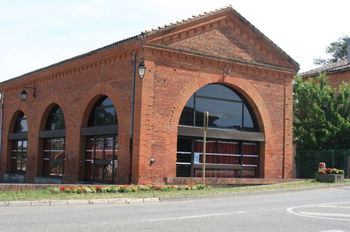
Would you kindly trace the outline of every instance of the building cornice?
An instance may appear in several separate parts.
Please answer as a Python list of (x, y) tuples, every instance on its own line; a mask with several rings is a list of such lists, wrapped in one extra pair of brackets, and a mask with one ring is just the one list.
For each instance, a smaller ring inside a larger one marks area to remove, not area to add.
[(207, 65), (215, 65), (222, 66), (232, 70), (250, 74), (254, 74), (264, 76), (292, 77), (296, 74), (296, 70), (292, 69), (293, 68), (282, 67), (274, 65), (261, 63), (254, 61), (238, 59), (223, 57), (196, 51), (189, 50), (176, 48), (169, 46), (150, 43), (145, 43), (143, 47), (144, 49), (148, 49), (154, 55), (166, 57), (169, 57), (178, 61), (187, 61), (190, 63), (195, 63)]

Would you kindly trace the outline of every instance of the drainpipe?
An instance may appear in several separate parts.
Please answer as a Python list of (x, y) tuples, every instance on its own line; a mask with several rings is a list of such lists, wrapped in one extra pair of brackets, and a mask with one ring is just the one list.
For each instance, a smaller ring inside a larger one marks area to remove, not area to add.
[(133, 156), (133, 141), (134, 123), (134, 115), (135, 101), (135, 97), (136, 79), (136, 66), (137, 56), (135, 52), (132, 57), (132, 79), (131, 106), (131, 111), (130, 130), (130, 145), (129, 150), (130, 154), (129, 171), (130, 169), (129, 176), (129, 183), (133, 182), (132, 181), (132, 174)]
[(2, 140), (3, 124), (3, 120), (4, 98), (4, 93), (0, 93), (0, 158), (2, 154)]

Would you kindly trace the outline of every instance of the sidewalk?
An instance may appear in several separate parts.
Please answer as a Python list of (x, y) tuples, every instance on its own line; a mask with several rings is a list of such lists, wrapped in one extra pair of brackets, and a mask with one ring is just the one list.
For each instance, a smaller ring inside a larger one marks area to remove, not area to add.
[(161, 202), (186, 201), (194, 200), (211, 199), (229, 198), (236, 197), (245, 197), (261, 195), (274, 194), (288, 193), (321, 189), (338, 188), (348, 186), (350, 187), (350, 183), (346, 183), (342, 184), (333, 185), (317, 186), (305, 187), (297, 188), (291, 188), (268, 190), (261, 190), (245, 191), (223, 194), (196, 195), (170, 196), (165, 196), (153, 198), (125, 198), (103, 199), (76, 200), (54, 200), (32, 201), (0, 201), (0, 207), (25, 206), (51, 206), (74, 205), (79, 205), (102, 204), (137, 204)]

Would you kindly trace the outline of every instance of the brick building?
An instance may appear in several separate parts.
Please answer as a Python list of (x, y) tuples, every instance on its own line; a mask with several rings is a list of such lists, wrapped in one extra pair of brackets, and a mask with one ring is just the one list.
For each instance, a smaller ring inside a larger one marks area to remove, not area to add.
[(302, 77), (306, 78), (311, 77), (315, 77), (321, 73), (325, 73), (327, 76), (331, 87), (336, 88), (343, 82), (350, 82), (350, 39), (346, 39), (347, 45), (347, 58), (341, 61), (334, 63), (330, 63), (322, 66), (318, 68), (307, 71), (300, 74)]
[[(2, 100), (1, 161), (0, 178), (27, 182), (66, 183), (91, 182), (124, 183), (161, 183), (175, 177), (198, 177), (202, 176), (203, 116), (205, 111), (209, 111), (206, 176), (218, 178), (290, 178), (292, 174), (292, 80), (299, 68), (297, 63), (231, 7), (227, 7), (153, 30), (144, 32), (138, 35), (20, 76), (1, 83)], [(145, 75), (138, 73), (146, 68)]]

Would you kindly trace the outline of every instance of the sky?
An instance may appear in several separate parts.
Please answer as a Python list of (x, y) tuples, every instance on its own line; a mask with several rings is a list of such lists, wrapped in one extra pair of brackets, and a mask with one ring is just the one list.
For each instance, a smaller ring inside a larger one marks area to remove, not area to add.
[(300, 64), (300, 72), (306, 71), (316, 67), (313, 63), (313, 59), (330, 57), (325, 53), (326, 47), (332, 42), (345, 35), (350, 35), (349, 16), (350, 0), (292, 0), (288, 1), (278, 0), (180, 0), (173, 1), (161, 0), (58, 0), (0, 0), (0, 82), (92, 50), (141, 33), (143, 31), (191, 17), (199, 14), (231, 5), (238, 12), (289, 55)]

